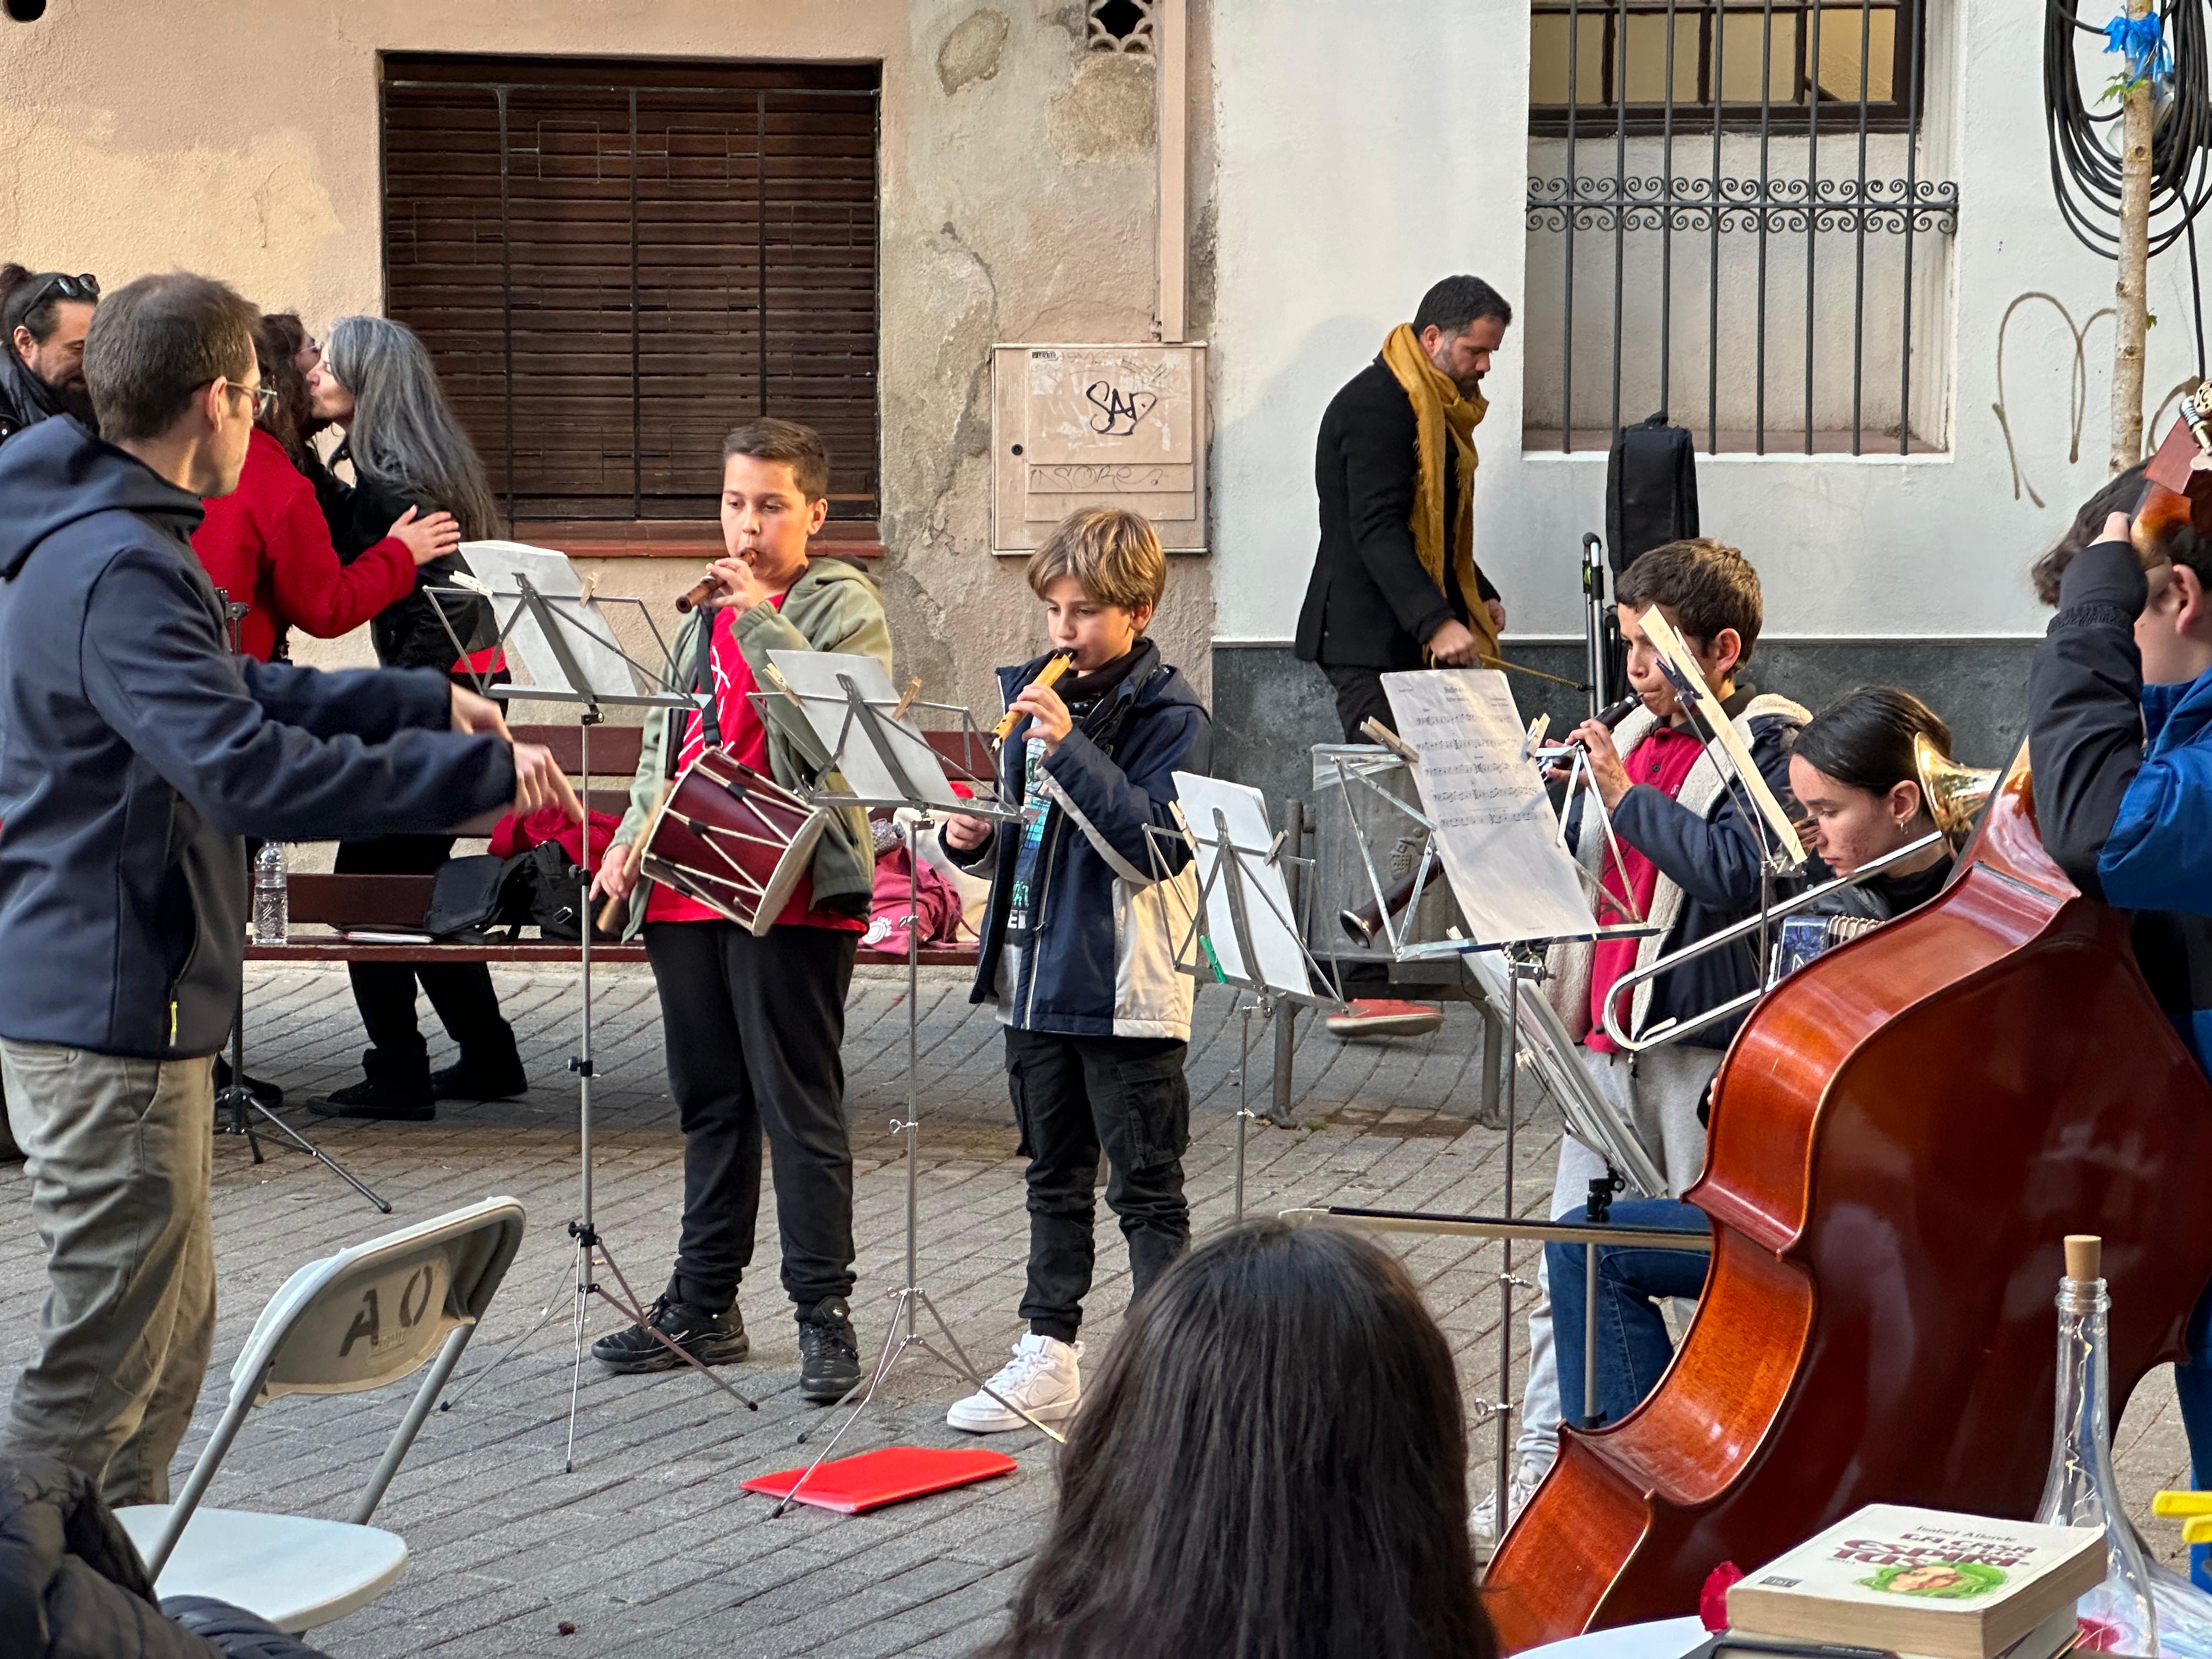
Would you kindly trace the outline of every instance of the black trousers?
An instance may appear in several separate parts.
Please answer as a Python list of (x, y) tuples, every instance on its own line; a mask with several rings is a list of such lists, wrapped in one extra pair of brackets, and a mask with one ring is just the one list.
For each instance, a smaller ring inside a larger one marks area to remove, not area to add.
[(684, 1139), (684, 1203), (671, 1297), (708, 1313), (729, 1309), (752, 1256), (760, 1195), (763, 1130), (771, 1148), (784, 1287), (802, 1314), (827, 1297), (848, 1297), (854, 1286), (853, 1161), (843, 1106), (842, 1049), (846, 1003), (860, 933), (799, 925), (777, 926), (758, 939), (732, 923), (717, 921), (649, 923), (643, 932), (661, 1003), (668, 1073)]
[[(351, 987), (371, 1047), (362, 1059), (368, 1080), (428, 1090), (429, 1072), (428, 1049), (416, 1023), (416, 990), (419, 981), (450, 1038), (461, 1048), (463, 1062), (495, 1071), (520, 1067), (513, 1030), (501, 1015), (488, 967), (482, 963), (425, 964), (349, 963)], [(431, 874), (449, 859), (454, 837), (436, 836), (393, 836), (340, 843), (334, 860), (337, 872), (367, 874)]]
[(1106, 1201), (1117, 1216), (1130, 1253), (1133, 1299), (1141, 1296), (1188, 1244), (1189, 1224), (1181, 1159), (1189, 1140), (1189, 1092), (1183, 1066), (1188, 1045), (1181, 1040), (1074, 1036), (1007, 1028), (1005, 1036), (1010, 1092), (1025, 1156), (1030, 1241), (1025, 1295), (1019, 1311), (1035, 1333), (1073, 1342), (1094, 1271), (1095, 1177), (1102, 1148), (1108, 1161)]
[(1370, 716), (1379, 720), (1395, 732), (1395, 718), (1381, 683), (1382, 669), (1365, 667), (1318, 665), (1334, 691), (1340, 725), (1346, 743), (1360, 744), (1371, 742), (1360, 727)]

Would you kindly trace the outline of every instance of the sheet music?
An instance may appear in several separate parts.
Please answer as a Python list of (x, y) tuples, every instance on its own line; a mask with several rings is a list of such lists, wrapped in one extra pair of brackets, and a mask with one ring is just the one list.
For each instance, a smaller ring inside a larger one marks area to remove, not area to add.
[(1747, 795), (1786, 860), (1792, 864), (1802, 864), (1806, 854), (1796, 830), (1759, 771), (1741, 737), (1707, 686), (1695, 659), (1656, 605), (1638, 619), (1661, 657), (1674, 671), (1669, 678), (1675, 684), (1678, 696), (1686, 688)]
[(871, 801), (905, 801), (909, 799), (857, 718), (853, 714), (838, 677), (848, 677), (866, 702), (883, 717), (878, 726), (908, 781), (929, 805), (960, 811), (966, 804), (946, 779), (941, 760), (920, 732), (906, 721), (892, 721), (890, 717), (899, 700), (880, 661), (865, 654), (773, 649), (768, 654), (771, 664), (803, 701), (803, 714), (826, 750), (836, 758), (837, 769), (856, 799)]
[[(1312, 995), (1302, 939), (1292, 924), (1295, 915), (1282, 865), (1266, 861), (1273, 840), (1263, 794), (1255, 788), (1223, 780), (1178, 772), (1172, 775), (1178, 792), (1177, 810), (1193, 848), (1200, 884), (1206, 894), (1204, 929), (1224, 975), (1232, 981), (1259, 985), (1301, 998)], [(1247, 967), (1238, 942), (1228, 883), (1241, 878), (1246, 923), (1257, 961)], [(1214, 872), (1220, 858), (1217, 811), (1226, 822), (1229, 844), (1237, 853), (1234, 867)]]
[(1524, 730), (1502, 671), (1478, 669), (1438, 669), (1385, 673), (1382, 677), (1398, 735), (1419, 755), (1413, 769), (1425, 811), (1436, 823), (1442, 862), (1473, 940), (1484, 945), (1583, 936), (1597, 930), (1575, 863), (1556, 840), (1557, 823), (1536, 768), (1521, 757)]
[[(581, 580), (564, 552), (505, 540), (465, 542), (459, 551), (471, 574), (493, 592), (490, 603), (500, 626), (508, 626), (505, 649), (521, 670), (517, 685), (547, 690), (585, 690), (607, 696), (633, 696), (641, 691), (638, 678), (620, 649), (609, 621), (592, 601), (583, 599)], [(586, 679), (583, 686), (571, 688), (568, 674), (532, 614), (519, 599), (518, 574), (526, 578), (564, 625), (562, 641)]]

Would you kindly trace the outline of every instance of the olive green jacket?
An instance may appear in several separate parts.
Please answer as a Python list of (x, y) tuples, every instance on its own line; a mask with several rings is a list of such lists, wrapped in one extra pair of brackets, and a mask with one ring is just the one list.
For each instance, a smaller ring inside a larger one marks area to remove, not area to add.
[[(768, 690), (770, 650), (809, 650), (873, 656), (890, 672), (892, 647), (878, 592), (872, 580), (848, 563), (827, 558), (814, 560), (789, 591), (780, 611), (769, 604), (757, 605), (735, 619), (735, 640), (760, 689)], [(811, 870), (812, 899), (817, 904), (872, 892), (873, 847), (864, 811), (836, 809), (816, 847)], [(632, 844), (641, 837), (665, 781), (673, 776), (691, 708), (678, 707), (648, 714), (628, 809), (613, 839), (617, 845)], [(776, 782), (799, 793), (817, 786), (844, 787), (836, 773), (823, 774), (830, 757), (798, 708), (778, 697), (759, 703), (767, 732), (770, 772)], [(695, 691), (697, 630), (712, 611), (695, 611), (678, 631), (672, 650), (681, 687)], [(649, 884), (641, 880), (633, 890), (628, 932), (642, 922)]]

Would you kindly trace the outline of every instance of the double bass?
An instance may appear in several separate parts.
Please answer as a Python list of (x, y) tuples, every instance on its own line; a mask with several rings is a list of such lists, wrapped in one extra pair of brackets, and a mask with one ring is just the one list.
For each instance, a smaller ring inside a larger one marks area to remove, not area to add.
[(2033, 1514), (2049, 1461), (2055, 1371), (2051, 1297), (2066, 1232), (2102, 1233), (2111, 1292), (2110, 1371), (2115, 1415), (2148, 1369), (2183, 1357), (2184, 1324), (2212, 1273), (2212, 1207), (2201, 1201), (2202, 1172), (2212, 1169), (2212, 1092), (2139, 971), (2124, 915), (2079, 893), (2040, 844), (2025, 750), (1992, 799), (1948, 887), (1925, 905), (1822, 956), (1777, 986), (1747, 1017), (1715, 1079), (1705, 1172), (1686, 1195), (1709, 1216), (1715, 1246), (1705, 1294), (1671, 1367), (1649, 1398), (1614, 1425), (1565, 1432), (1554, 1467), (1498, 1547), (1482, 1595), (1507, 1653), (1597, 1628), (1695, 1612), (1704, 1580), (1723, 1560), (1752, 1570), (1866, 1504), (1881, 1500), (2018, 1518)]

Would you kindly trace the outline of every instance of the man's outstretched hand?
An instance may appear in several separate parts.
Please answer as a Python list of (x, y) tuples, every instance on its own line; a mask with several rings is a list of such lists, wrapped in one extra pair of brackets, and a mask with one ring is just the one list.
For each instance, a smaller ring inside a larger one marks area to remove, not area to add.
[(537, 744), (518, 743), (512, 744), (517, 787), (511, 809), (518, 817), (526, 817), (545, 806), (557, 805), (570, 822), (580, 824), (584, 822), (584, 809), (568, 778), (550, 749)]
[(504, 738), (510, 736), (500, 703), (456, 684), (452, 687), (452, 726), (455, 732), (465, 733), (489, 732)]

